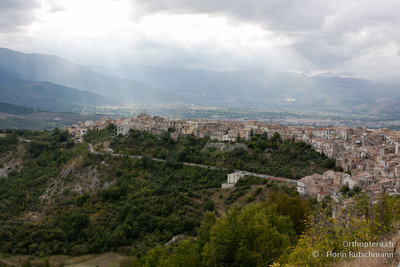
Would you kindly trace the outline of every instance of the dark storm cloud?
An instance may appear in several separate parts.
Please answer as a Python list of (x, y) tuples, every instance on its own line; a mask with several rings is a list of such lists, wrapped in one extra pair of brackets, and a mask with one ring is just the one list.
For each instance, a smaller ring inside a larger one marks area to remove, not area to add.
[(323, 22), (327, 8), (322, 1), (317, 1), (307, 0), (303, 1), (283, 0), (278, 1), (274, 0), (267, 0), (263, 1), (257, 0), (249, 0), (245, 1), (239, 0), (221, 0), (217, 1), (209, 0), (204, 0), (200, 1), (194, 0), (148, 0), (146, 1), (135, 1), (135, 7), (140, 7), (142, 11), (146, 13), (159, 12), (165, 12), (181, 14), (194, 13), (203, 13), (219, 15), (227, 15), (235, 19), (256, 22), (260, 23), (266, 27), (287, 31), (293, 31), (301, 29), (309, 29), (318, 28)]
[(388, 0), (384, 1), (374, 0), (367, 1), (359, 0), (334, 0), (329, 1), (311, 0), (249, 0), (245, 1), (239, 0), (157, 0), (147, 0), (145, 1), (134, 1), (137, 10), (138, 6), (143, 15), (150, 14), (157, 12), (174, 14), (203, 13), (219, 16), (225, 16), (231, 18), (232, 23), (239, 22), (257, 23), (266, 30), (290, 37), (293, 41), (291, 47), (317, 67), (338, 67), (345, 62), (376, 50), (391, 42), (400, 46), (400, 3), (396, 0)]
[(18, 31), (21, 26), (28, 25), (36, 19), (35, 17), (34, 10), (42, 5), (40, 3), (38, 0), (0, 0), (0, 32), (7, 32)]
[(132, 2), (135, 8), (138, 8), (146, 14), (150, 14), (154, 12), (163, 12), (180, 14), (195, 13), (203, 13), (219, 15), (226, 15), (242, 21), (257, 22), (270, 30), (290, 32), (293, 31), (293, 34), (302, 34), (307, 31), (327, 28), (331, 30), (335, 33), (342, 31), (350, 31), (371, 25), (388, 23), (399, 22), (399, 18), (400, 5), (397, 0), (388, 0), (384, 1), (372, 0), (368, 1), (358, 0), (347, 1), (343, 0), (329, 0), (325, 1), (315, 0), (266, 0), (262, 1), (258, 0), (204, 0), (200, 1), (196, 0), (148, 0), (144, 1), (134, 0)]

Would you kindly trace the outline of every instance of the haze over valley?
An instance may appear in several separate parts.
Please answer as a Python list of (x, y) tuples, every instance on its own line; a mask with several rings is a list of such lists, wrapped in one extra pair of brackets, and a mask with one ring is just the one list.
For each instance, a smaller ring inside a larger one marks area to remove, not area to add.
[[(228, 114), (235, 114), (238, 110), (247, 111), (246, 117), (251, 119), (251, 114), (259, 113), (254, 119), (266, 119), (266, 114), (260, 114), (260, 109), (267, 112), (278, 111), (297, 113), (301, 111), (318, 118), (318, 113), (367, 115), (373, 118), (396, 118), (398, 114), (398, 102), (400, 98), (399, 84), (386, 84), (355, 78), (320, 75), (310, 76), (292, 72), (272, 70), (250, 70), (222, 71), (144, 66), (140, 65), (123, 65), (112, 69), (99, 66), (80, 66), (60, 57), (41, 54), (27, 54), (3, 48), (0, 51), (0, 102), (48, 111), (83, 113), (97, 113), (119, 115), (133, 114), (145, 111), (155, 113), (158, 109), (154, 105), (165, 109), (158, 115), (190, 116), (190, 110), (227, 110), (226, 114), (221, 116), (229, 119), (241, 117)], [(187, 112), (170, 112), (175, 109), (186, 109)], [(204, 113), (197, 111), (197, 116), (204, 117)]]

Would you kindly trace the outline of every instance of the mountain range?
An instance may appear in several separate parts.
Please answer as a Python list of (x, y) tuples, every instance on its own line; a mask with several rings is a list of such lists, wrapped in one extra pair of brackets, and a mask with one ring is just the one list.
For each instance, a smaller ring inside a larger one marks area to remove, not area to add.
[(86, 106), (91, 106), (112, 104), (116, 104), (117, 102), (98, 94), (83, 91), (49, 82), (35, 82), (22, 80), (18, 78), (18, 75), (7, 70), (0, 66), (0, 101), (43, 110), (54, 111), (63, 111), (67, 112), (72, 111), (77, 111), (77, 112)]
[(19, 78), (26, 81), (31, 81), (40, 82), (45, 81), (85, 91), (102, 95), (108, 98), (113, 102), (116, 100), (120, 102), (137, 102), (184, 103), (188, 101), (181, 97), (152, 87), (139, 82), (119, 78), (98, 73), (59, 57), (40, 54), (26, 54), (3, 48), (0, 48), (0, 66), (18, 75)]
[(368, 80), (348, 77), (312, 76), (291, 72), (272, 70), (252, 70), (216, 71), (136, 65), (123, 65), (113, 68), (92, 65), (82, 66), (71, 62), (60, 57), (41, 54), (27, 54), (0, 47), (0, 101), (7, 103), (53, 111), (74, 111), (78, 112), (87, 106), (116, 106), (139, 103), (184, 104), (235, 107), (252, 107), (275, 110), (309, 111), (350, 112), (377, 114), (398, 114), (396, 106), (400, 101), (400, 85), (379, 83)]
[(237, 106), (271, 108), (278, 109), (332, 111), (363, 111), (372, 106), (380, 105), (386, 101), (390, 102), (400, 97), (400, 85), (389, 85), (376, 83), (368, 80), (347, 77), (313, 76), (290, 72), (269, 70), (241, 70), (226, 72), (220, 72), (205, 70), (198, 70), (175, 68), (165, 68), (136, 65), (125, 65), (109, 69), (97, 66), (87, 66), (93, 70), (117, 77), (136, 80), (184, 97), (197, 104), (226, 105)]

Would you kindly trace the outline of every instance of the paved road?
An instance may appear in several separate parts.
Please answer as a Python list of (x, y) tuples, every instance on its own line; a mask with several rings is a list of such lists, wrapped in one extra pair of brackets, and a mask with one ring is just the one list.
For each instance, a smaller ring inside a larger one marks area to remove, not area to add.
[[(267, 179), (272, 180), (280, 181), (290, 183), (297, 183), (297, 180), (287, 178), (279, 177), (263, 174), (256, 173), (242, 170), (236, 170), (236, 169), (233, 171), (237, 172), (241, 172), (245, 174), (245, 175), (259, 177)], [(193, 163), (185, 162), (181, 162), (183, 165), (188, 166), (204, 168), (215, 170), (221, 170), (226, 171), (229, 169), (228, 168), (212, 166), (208, 165)], [(94, 150), (92, 144), (88, 143), (90, 153), (98, 155), (108, 154), (108, 155), (116, 157), (122, 157), (126, 155), (115, 153), (105, 153), (99, 152)], [(140, 159), (142, 158), (142, 156), (132, 155), (128, 155), (129, 158)], [(153, 161), (162, 162), (166, 162), (166, 160), (157, 158), (152, 158)]]

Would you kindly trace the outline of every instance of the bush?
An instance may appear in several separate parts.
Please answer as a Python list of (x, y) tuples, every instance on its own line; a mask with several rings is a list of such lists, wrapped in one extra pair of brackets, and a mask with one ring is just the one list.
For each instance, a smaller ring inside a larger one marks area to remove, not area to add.
[(206, 211), (214, 211), (215, 209), (215, 204), (213, 200), (209, 199), (204, 203), (204, 207)]
[(212, 227), (210, 231), (210, 241), (204, 245), (202, 254), (204, 266), (268, 266), (276, 258), (282, 254), (285, 250), (291, 246), (294, 235), (293, 225), (288, 217), (276, 215), (274, 207), (267, 207), (260, 204), (253, 205), (251, 204), (242, 209), (233, 209), (225, 216), (219, 219)]

